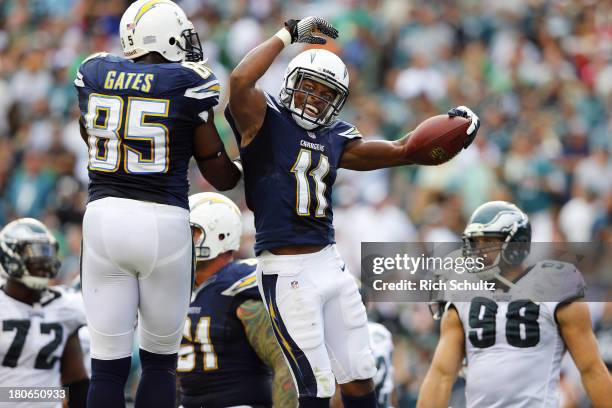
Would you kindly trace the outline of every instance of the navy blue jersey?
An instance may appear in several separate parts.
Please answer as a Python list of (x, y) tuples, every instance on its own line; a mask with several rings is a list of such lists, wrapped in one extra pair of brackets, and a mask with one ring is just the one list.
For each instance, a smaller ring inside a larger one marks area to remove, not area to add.
[(236, 316), (237, 308), (245, 301), (251, 299), (261, 300), (257, 287), (254, 264), (250, 262), (232, 262), (199, 286), (192, 298), (184, 332), (177, 371), (181, 388), (181, 399), (184, 407), (203, 406), (210, 408), (247, 405), (272, 407), (271, 393), (272, 371), (257, 355), (248, 341), (242, 323)]
[(188, 182), (187, 177), (188, 163), (193, 153), (193, 136), (195, 128), (207, 120), (209, 109), (218, 104), (220, 85), (214, 74), (204, 65), (192, 62), (155, 64), (141, 64), (101, 52), (90, 57), (81, 64), (74, 83), (78, 92), (80, 110), (88, 132), (89, 164), (89, 201), (107, 197), (116, 197), (148, 201), (188, 208)]
[[(339, 120), (328, 126), (309, 131), (300, 127), (293, 119), (290, 112), (271, 96), (266, 94), (267, 108), (265, 118), (261, 128), (251, 143), (240, 151), (244, 170), (245, 192), (247, 205), (254, 212), (256, 232), (255, 253), (259, 254), (264, 250), (285, 246), (304, 245), (325, 245), (334, 243), (333, 214), (331, 206), (332, 189), (340, 160), (347, 142), (362, 136), (354, 126)], [(234, 132), (240, 146), (240, 135), (227, 106), (224, 112)]]

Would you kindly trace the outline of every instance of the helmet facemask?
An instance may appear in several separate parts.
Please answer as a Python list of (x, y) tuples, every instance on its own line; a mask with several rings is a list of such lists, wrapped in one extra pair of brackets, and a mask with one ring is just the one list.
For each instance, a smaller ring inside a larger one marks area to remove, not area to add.
[[(206, 233), (203, 227), (195, 223), (191, 222), (192, 231), (195, 231), (194, 236), (194, 245), (195, 257), (197, 261), (211, 260), (211, 248), (205, 245)], [(199, 237), (197, 234), (199, 231)]]
[[(181, 37), (183, 41), (176, 42), (176, 45), (184, 52), (184, 56), (183, 61), (194, 62), (199, 62), (204, 60), (203, 49), (199, 37), (198, 33), (193, 28), (189, 28), (181, 31)], [(180, 44), (184, 42), (184, 45)]]
[[(281, 91), (281, 102), (292, 112), (292, 116), (301, 127), (311, 130), (321, 126), (327, 126), (338, 116), (347, 99), (349, 91), (348, 88), (332, 77), (304, 67), (296, 67), (286, 78), (284, 86)], [(333, 90), (336, 94), (332, 101), (302, 89), (304, 80), (310, 80), (326, 86)], [(306, 109), (308, 102), (314, 100), (323, 100), (326, 104), (316, 117), (309, 115)], [(304, 104), (300, 107), (296, 107), (295, 100), (296, 93), (300, 93), (304, 94)]]
[[(462, 249), (464, 257), (476, 259), (480, 260), (484, 266), (480, 268), (468, 269), (468, 272), (476, 274), (483, 280), (493, 280), (500, 272), (500, 266), (501, 256), (504, 251), (504, 247), (507, 243), (502, 235), (492, 234), (486, 236), (491, 237), (499, 238), (498, 240), (486, 241), (477, 240), (475, 235), (464, 234), (463, 239), (463, 245)], [(480, 263), (474, 263), (477, 265)]]
[[(494, 279), (506, 269), (520, 265), (527, 257), (530, 251), (530, 239), (526, 240), (519, 232), (519, 224), (515, 222), (506, 233), (464, 233), (463, 238), (463, 256), (473, 258), (485, 258), (484, 267), (468, 271), (477, 274), (481, 279), (488, 280)], [(499, 239), (490, 241), (478, 241), (475, 237), (493, 237)]]
[(57, 243), (22, 241), (8, 245), (19, 258), (18, 265), (3, 265), (4, 268), (10, 279), (15, 279), (31, 289), (40, 291), (44, 289), (49, 285), (49, 281), (57, 276), (61, 264), (58, 258), (58, 247)]

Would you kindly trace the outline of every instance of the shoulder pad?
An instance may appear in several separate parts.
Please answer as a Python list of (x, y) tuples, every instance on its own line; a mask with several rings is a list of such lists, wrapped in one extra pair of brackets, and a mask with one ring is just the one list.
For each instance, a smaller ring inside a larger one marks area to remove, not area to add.
[(78, 87), (83, 87), (87, 84), (90, 86), (96, 83), (96, 79), (98, 74), (98, 68), (100, 63), (107, 62), (121, 62), (126, 60), (124, 58), (104, 52), (100, 52), (89, 55), (81, 64), (76, 74), (76, 77), (73, 84)]
[(47, 301), (49, 305), (53, 305), (60, 308), (70, 331), (71, 332), (86, 324), (86, 318), (83, 299), (79, 292), (61, 285), (50, 287), (48, 291), (50, 296), (54, 296), (53, 300)]
[(101, 62), (107, 62), (116, 63), (128, 61), (125, 58), (105, 52), (95, 53), (90, 55), (86, 58), (85, 58), (81, 64), (81, 69), (87, 65), (92, 63)]
[(184, 96), (196, 99), (204, 99), (214, 97), (218, 99), (221, 89), (221, 85), (211, 69), (202, 63), (190, 62), (182, 62), (181, 65), (186, 76), (186, 88)]
[(221, 292), (222, 295), (229, 296), (235, 296), (250, 289), (254, 289), (257, 290), (257, 282), (255, 269), (251, 272), (247, 274), (234, 275), (235, 278), (238, 275), (238, 279), (233, 282), (229, 287)]
[(97, 53), (92, 54), (85, 58), (81, 64), (82, 65), (94, 59), (99, 58), (104, 58), (108, 56), (110, 54), (106, 52), (99, 52)]
[(336, 121), (332, 126), (332, 131), (339, 136), (349, 139), (353, 139), (362, 138), (362, 136), (358, 129), (353, 125), (349, 123), (342, 121)]
[(376, 342), (391, 341), (392, 337), (391, 332), (383, 325), (378, 323), (372, 322), (368, 322), (368, 329), (372, 340)]
[(255, 294), (257, 295), (254, 297), (259, 297), (259, 291), (257, 288), (257, 279), (255, 273), (255, 265), (257, 264), (257, 260), (253, 259), (246, 259), (234, 262), (227, 266), (227, 270), (221, 272), (224, 276), (223, 280), (229, 284), (226, 289), (221, 292), (222, 295), (227, 296), (235, 296), (242, 293), (248, 296)]
[(237, 261), (236, 260), (236, 264), (243, 265), (247, 265), (252, 267), (256, 267), (258, 263), (258, 260), (255, 258), (246, 258), (248, 259), (244, 259)]
[(281, 113), (281, 109), (282, 105), (276, 98), (264, 91), (264, 95), (266, 100), (266, 104), (271, 108), (276, 111), (276, 112)]
[(536, 263), (532, 268), (531, 272), (535, 281), (536, 291), (538, 297), (545, 297), (545, 300), (562, 302), (580, 297), (584, 297), (586, 287), (583, 276), (573, 264), (566, 262), (551, 260), (544, 260)]

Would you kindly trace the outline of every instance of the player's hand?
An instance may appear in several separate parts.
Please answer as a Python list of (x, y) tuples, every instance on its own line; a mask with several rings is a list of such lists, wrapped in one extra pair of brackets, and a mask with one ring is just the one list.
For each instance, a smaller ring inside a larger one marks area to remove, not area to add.
[(5, 273), (11, 275), (16, 276), (23, 275), (27, 270), (25, 265), (22, 260), (20, 256), (16, 253), (4, 242), (0, 240), (0, 270), (4, 270)]
[(330, 38), (334, 39), (338, 37), (338, 30), (333, 27), (329, 22), (322, 18), (310, 16), (300, 20), (296, 20), (292, 19), (285, 22), (285, 27), (291, 35), (291, 42), (294, 43), (325, 44), (327, 40), (323, 37), (314, 35), (314, 32), (317, 31)]
[(468, 136), (465, 141), (464, 145), (464, 149), (468, 147), (473, 141), (479, 129), (480, 125), (480, 119), (472, 110), (465, 106), (459, 106), (448, 111), (448, 114), (450, 117), (459, 116), (469, 119), (471, 123), (466, 132)]

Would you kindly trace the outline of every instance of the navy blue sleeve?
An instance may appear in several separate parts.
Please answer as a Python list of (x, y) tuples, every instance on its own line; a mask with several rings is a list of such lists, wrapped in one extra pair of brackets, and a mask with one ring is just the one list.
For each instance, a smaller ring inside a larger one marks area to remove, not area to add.
[(349, 123), (342, 121), (337, 121), (331, 126), (331, 131), (333, 135), (332, 142), (337, 153), (330, 157), (330, 160), (334, 166), (339, 166), (340, 161), (347, 144), (351, 141), (361, 139), (362, 136), (357, 127)]
[(197, 124), (205, 123), (208, 118), (208, 111), (219, 103), (220, 92), (221, 88), (219, 81), (212, 71), (202, 63), (189, 62), (185, 62), (180, 65), (185, 73), (186, 85), (183, 96), (184, 106), (189, 111), (190, 115)]
[(338, 138), (343, 144), (349, 141), (354, 139), (358, 139), (363, 138), (357, 127), (347, 122), (342, 121), (338, 121), (333, 124), (332, 130), (336, 134)]
[(230, 296), (246, 300), (249, 299), (261, 300), (257, 284), (256, 275), (256, 270), (255, 261), (251, 259), (247, 260), (239, 261), (233, 263), (227, 271), (223, 271), (220, 273), (227, 273), (227, 278), (231, 282), (227, 288), (222, 293), (223, 295)]

